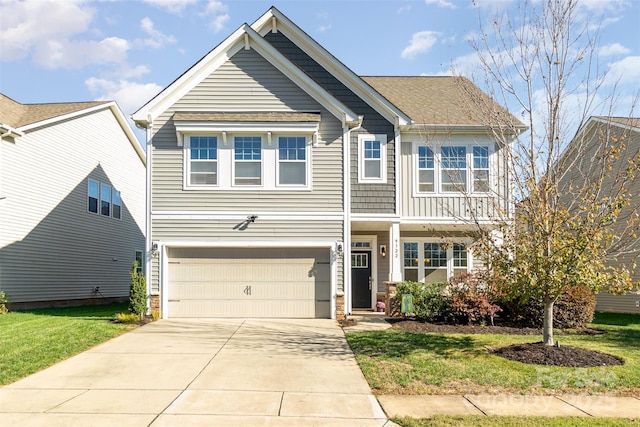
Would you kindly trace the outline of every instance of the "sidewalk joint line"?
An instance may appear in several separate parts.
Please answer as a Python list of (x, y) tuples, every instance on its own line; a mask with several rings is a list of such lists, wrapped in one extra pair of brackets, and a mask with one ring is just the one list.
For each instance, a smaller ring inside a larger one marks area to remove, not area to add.
[(563, 399), (557, 395), (553, 395), (553, 397), (570, 406), (575, 408), (590, 417), (594, 417), (595, 416), (591, 414), (577, 406)]
[(486, 412), (484, 411), (467, 397), (466, 395), (462, 395), (462, 397), (466, 400), (473, 406), (481, 412), (484, 416), (488, 416)]

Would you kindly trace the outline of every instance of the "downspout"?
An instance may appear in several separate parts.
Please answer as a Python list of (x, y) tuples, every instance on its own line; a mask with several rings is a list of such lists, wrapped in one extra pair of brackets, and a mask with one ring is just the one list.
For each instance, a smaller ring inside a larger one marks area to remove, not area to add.
[[(146, 180), (145, 203), (145, 209), (146, 213), (145, 218), (146, 248), (147, 259), (145, 265), (145, 274), (147, 286), (147, 295), (151, 295), (152, 282), (151, 267), (153, 254), (151, 228), (151, 185), (152, 153), (152, 144), (153, 122), (151, 115), (147, 115), (146, 132)], [(151, 298), (148, 299), (149, 308), (150, 310)], [(163, 307), (160, 306), (161, 312)]]
[(343, 239), (344, 243), (343, 252), (343, 271), (344, 281), (343, 285), (345, 310), (345, 315), (350, 315), (352, 307), (351, 282), (350, 253), (351, 255), (351, 173), (350, 162), (351, 152), (350, 148), (351, 144), (351, 133), (362, 128), (363, 120), (364, 116), (358, 116), (358, 123), (353, 127), (349, 129), (349, 124), (343, 121), (343, 157), (344, 191), (344, 224)]

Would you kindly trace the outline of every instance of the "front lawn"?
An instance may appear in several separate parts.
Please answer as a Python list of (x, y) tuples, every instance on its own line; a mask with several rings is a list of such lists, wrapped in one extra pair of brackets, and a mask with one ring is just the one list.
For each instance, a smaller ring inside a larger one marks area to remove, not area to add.
[(501, 393), (509, 392), (527, 394), (578, 393), (603, 393), (634, 396), (640, 395), (640, 315), (623, 315), (598, 312), (592, 326), (607, 332), (599, 335), (568, 335), (556, 336), (563, 346), (573, 346), (608, 353), (622, 358), (626, 363), (622, 366), (583, 368), (570, 368), (534, 365), (511, 361), (492, 354), (491, 349), (512, 344), (542, 341), (540, 335), (525, 335), (415, 333), (391, 329), (384, 331), (347, 333), (347, 339), (366, 378), (375, 394), (456, 394)]
[(399, 418), (393, 420), (403, 427), (478, 427), (562, 427), (569, 426), (576, 427), (615, 427), (640, 426), (640, 420), (617, 418), (572, 417), (527, 417), (505, 416), (447, 416), (437, 415), (431, 418), (425, 419)]
[(127, 311), (127, 303), (105, 305), (34, 310), (10, 312), (0, 317), (0, 385), (8, 384), (56, 363), (136, 327), (138, 325), (111, 323), (115, 313)]

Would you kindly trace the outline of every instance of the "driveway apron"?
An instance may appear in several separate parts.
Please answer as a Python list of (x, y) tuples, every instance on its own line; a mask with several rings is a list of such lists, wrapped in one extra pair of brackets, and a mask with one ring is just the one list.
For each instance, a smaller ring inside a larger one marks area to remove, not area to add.
[(6, 425), (37, 426), (190, 426), (384, 426), (387, 419), (364, 378), (344, 337), (344, 333), (334, 320), (285, 320), (259, 319), (245, 320), (194, 319), (190, 320), (162, 320), (148, 324), (44, 370), (0, 389), (0, 417)]

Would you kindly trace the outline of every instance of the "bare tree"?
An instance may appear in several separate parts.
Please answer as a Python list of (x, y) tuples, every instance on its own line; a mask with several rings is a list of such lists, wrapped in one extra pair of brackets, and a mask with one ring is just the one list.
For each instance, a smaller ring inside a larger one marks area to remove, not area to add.
[(576, 0), (545, 0), (541, 2), (527, 1), (520, 3), (517, 14), (495, 18), (489, 27), (481, 27), (480, 35), (472, 44), (480, 63), (482, 75), (471, 78), (494, 99), (511, 109), (530, 130), (524, 133), (511, 117), (487, 106), (485, 98), (478, 96), (466, 83), (460, 86), (475, 111), (480, 113), (502, 150), (511, 192), (506, 203), (496, 192), (497, 206), (507, 205), (512, 208), (495, 210), (493, 233), (487, 226), (478, 227), (478, 248), (508, 294), (524, 299), (538, 297), (544, 304), (543, 340), (546, 345), (553, 345), (553, 307), (557, 299), (571, 286), (586, 285), (594, 292), (605, 290), (621, 293), (632, 288), (631, 263), (624, 268), (610, 262), (614, 257), (637, 252), (638, 212), (630, 203), (632, 186), (637, 179), (640, 160), (637, 152), (632, 152), (626, 135), (613, 135), (605, 120), (596, 132), (597, 138), (587, 138), (582, 131), (572, 138), (577, 129), (583, 131), (590, 116), (597, 112), (604, 116), (611, 114), (615, 90), (604, 86), (604, 75), (597, 60), (598, 36), (578, 15), (579, 9)]

